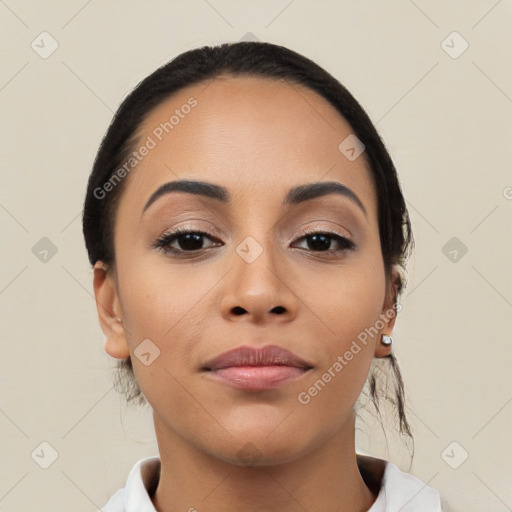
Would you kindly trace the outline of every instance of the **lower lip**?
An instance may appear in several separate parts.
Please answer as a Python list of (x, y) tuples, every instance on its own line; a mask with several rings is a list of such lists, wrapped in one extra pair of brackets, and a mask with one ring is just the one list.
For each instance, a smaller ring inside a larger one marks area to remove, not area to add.
[(268, 390), (276, 388), (288, 382), (298, 379), (308, 371), (306, 369), (289, 366), (240, 366), (224, 368), (207, 372), (215, 379), (222, 381), (232, 386), (240, 389), (255, 390)]

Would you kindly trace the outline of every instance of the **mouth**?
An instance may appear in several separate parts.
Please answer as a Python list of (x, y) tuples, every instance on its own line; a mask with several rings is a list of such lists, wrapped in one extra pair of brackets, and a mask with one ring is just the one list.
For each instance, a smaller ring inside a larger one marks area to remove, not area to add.
[(268, 345), (261, 348), (242, 346), (224, 353), (214, 359), (207, 362), (201, 369), (208, 377), (239, 389), (259, 391), (274, 389), (288, 382), (293, 381), (301, 377), (313, 368), (313, 366), (292, 352), (276, 345)]

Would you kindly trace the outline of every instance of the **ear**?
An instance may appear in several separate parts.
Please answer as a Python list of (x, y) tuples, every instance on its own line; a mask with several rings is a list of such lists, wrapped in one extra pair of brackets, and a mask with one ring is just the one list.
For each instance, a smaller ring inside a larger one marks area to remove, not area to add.
[(381, 358), (389, 356), (392, 350), (392, 345), (384, 345), (381, 341), (381, 335), (384, 334), (391, 336), (395, 324), (397, 312), (396, 303), (401, 281), (401, 277), (397, 268), (393, 267), (391, 277), (387, 285), (387, 291), (380, 317), (381, 321), (385, 324), (380, 330), (376, 342), (374, 357)]
[(113, 357), (120, 359), (124, 359), (130, 356), (129, 346), (126, 339), (126, 332), (123, 326), (122, 311), (115, 280), (115, 276), (107, 273), (107, 268), (104, 263), (99, 261), (94, 266), (94, 279), (93, 281), (96, 304), (99, 320), (102, 330), (106, 337), (105, 346), (106, 352)]

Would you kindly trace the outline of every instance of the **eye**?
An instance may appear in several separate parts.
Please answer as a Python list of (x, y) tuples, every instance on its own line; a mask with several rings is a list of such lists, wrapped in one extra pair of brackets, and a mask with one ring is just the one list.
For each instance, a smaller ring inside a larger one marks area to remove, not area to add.
[[(180, 228), (173, 231), (166, 233), (154, 242), (153, 247), (161, 250), (166, 253), (182, 254), (187, 253), (192, 253), (214, 247), (217, 240), (205, 232), (186, 228)], [(353, 251), (356, 247), (354, 243), (343, 235), (337, 233), (317, 231), (311, 231), (302, 236), (298, 241), (305, 240), (308, 250), (314, 252), (322, 252), (330, 254)], [(204, 239), (210, 240), (214, 244), (207, 247), (203, 247)], [(332, 243), (338, 244), (339, 249), (332, 249)]]
[[(207, 238), (212, 241), (214, 240), (211, 236), (204, 232), (190, 229), (178, 229), (165, 234), (154, 243), (153, 247), (163, 250), (165, 252), (171, 252), (178, 253), (198, 251), (204, 249), (203, 244), (203, 238)], [(173, 247), (174, 242), (178, 242), (175, 244), (179, 248)]]
[[(340, 234), (329, 232), (319, 232), (316, 231), (308, 233), (297, 240), (305, 240), (308, 248), (314, 252), (319, 252), (338, 253), (352, 251), (355, 249), (355, 245), (352, 241)], [(333, 240), (340, 248), (338, 250), (330, 248)]]

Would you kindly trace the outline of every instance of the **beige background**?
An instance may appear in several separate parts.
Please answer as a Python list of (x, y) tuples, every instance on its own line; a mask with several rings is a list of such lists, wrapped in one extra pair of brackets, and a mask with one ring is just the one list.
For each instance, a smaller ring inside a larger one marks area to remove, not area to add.
[[(0, 398), (0, 512), (95, 511), (125, 482), (129, 469), (140, 458), (157, 453), (150, 410), (125, 408), (112, 386), (113, 359), (105, 353), (92, 295), (92, 278), (82, 238), (80, 216), (87, 179), (98, 145), (120, 101), (143, 77), (177, 54), (192, 47), (254, 37), (288, 46), (317, 61), (348, 87), (367, 110), (383, 136), (396, 163), (410, 209), (416, 241), (402, 313), (395, 331), (395, 349), (404, 373), (416, 443), (416, 455), (411, 469), (403, 445), (391, 441), (387, 451), (378, 426), (358, 439), (358, 449), (388, 459), (442, 492), (446, 511), (512, 511), (511, 461), (512, 391), (511, 381), (512, 231), (511, 115), (512, 111), (512, 3), (508, 1), (333, 1), (293, 0), (238, 2), (233, 0), (151, 1), (48, 1), (8, 0), (0, 2), (1, 65), (0, 92), (1, 120), (0, 225), (1, 391)], [(45, 59), (32, 49), (31, 42), (50, 49), (50, 40), (37, 37), (45, 30), (58, 42), (58, 49)], [(58, 252), (41, 253), (42, 237), (50, 239)], [(53, 448), (59, 456), (47, 470), (37, 465), (49, 461)], [(455, 59), (466, 40), (470, 47)]]

